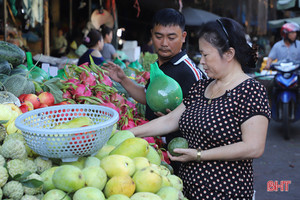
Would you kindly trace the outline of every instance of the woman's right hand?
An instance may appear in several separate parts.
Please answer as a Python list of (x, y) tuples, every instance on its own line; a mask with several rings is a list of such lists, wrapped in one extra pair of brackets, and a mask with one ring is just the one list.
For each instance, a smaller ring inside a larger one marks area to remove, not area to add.
[(108, 61), (108, 63), (104, 63), (102, 68), (108, 72), (107, 74), (110, 78), (119, 83), (120, 83), (127, 77), (125, 73), (124, 72), (121, 67), (116, 64), (112, 62)]

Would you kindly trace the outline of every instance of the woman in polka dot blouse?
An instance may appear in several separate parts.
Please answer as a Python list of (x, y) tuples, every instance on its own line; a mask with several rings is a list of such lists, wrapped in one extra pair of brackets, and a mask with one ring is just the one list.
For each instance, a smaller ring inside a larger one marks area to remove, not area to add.
[(169, 114), (132, 129), (131, 130), (137, 137), (164, 135), (174, 131), (180, 129), (189, 144), (189, 149), (174, 149), (182, 155), (177, 157), (169, 155), (171, 160), (183, 162), (180, 169), (180, 176), (183, 181), (185, 196), (190, 200), (207, 199), (211, 200), (228, 199), (253, 199), (253, 178), (252, 159), (260, 157), (264, 151), (268, 125), (270, 117), (270, 109), (265, 87), (244, 73), (243, 68), (248, 67), (255, 67), (256, 53), (246, 42), (244, 30), (240, 24), (230, 18), (220, 18), (203, 26), (199, 33), (199, 48), (202, 56), (200, 61), (210, 80), (200, 80), (191, 87), (188, 97), (183, 100), (182, 104)]

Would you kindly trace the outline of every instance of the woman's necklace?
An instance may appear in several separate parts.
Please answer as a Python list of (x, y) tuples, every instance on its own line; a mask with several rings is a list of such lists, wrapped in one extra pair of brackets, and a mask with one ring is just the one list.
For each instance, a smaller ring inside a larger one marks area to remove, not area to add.
[(231, 80), (224, 84), (224, 86), (219, 88), (214, 94), (213, 91), (208, 101), (209, 106), (210, 105), (212, 101), (212, 100), (215, 96), (216, 95), (224, 88), (231, 83), (232, 83), (233, 79), (231, 79)]

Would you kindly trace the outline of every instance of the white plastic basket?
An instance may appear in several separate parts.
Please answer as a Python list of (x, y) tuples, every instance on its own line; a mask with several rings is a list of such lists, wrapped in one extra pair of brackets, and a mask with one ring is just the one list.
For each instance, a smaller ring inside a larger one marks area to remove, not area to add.
[[(114, 109), (98, 105), (80, 104), (71, 104), (69, 105), (64, 105), (47, 107), (34, 110), (24, 113), (15, 119), (15, 126), (21, 130), (28, 146), (35, 152), (45, 158), (58, 158), (65, 162), (70, 162), (75, 161), (80, 157), (96, 154), (99, 149), (103, 147), (110, 137), (114, 124), (118, 121), (119, 117), (118, 113)], [(51, 129), (55, 126), (81, 116), (87, 116), (93, 120), (94, 124), (95, 125), (78, 128), (64, 129)]]

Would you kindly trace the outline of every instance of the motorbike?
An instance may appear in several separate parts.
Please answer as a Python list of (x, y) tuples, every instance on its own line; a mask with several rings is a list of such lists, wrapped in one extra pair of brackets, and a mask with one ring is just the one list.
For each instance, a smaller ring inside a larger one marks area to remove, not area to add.
[(283, 127), (284, 138), (287, 140), (290, 139), (291, 127), (291, 123), (295, 122), (300, 119), (300, 115), (299, 88), (300, 62), (293, 61), (289, 60), (282, 60), (282, 61), (271, 64), (270, 69), (271, 70), (276, 72), (273, 79), (273, 86), (271, 96), (271, 106), (272, 118), (274, 121), (281, 122)]

